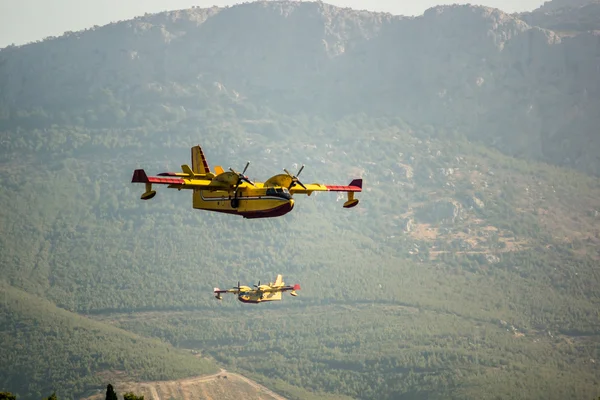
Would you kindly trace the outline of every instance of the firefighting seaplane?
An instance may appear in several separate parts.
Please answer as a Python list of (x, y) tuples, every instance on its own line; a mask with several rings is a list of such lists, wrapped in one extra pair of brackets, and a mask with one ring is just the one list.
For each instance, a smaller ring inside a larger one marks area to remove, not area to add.
[(225, 172), (221, 166), (215, 166), (215, 172), (211, 171), (200, 145), (191, 148), (191, 168), (187, 165), (181, 166), (183, 172), (168, 172), (160, 173), (156, 176), (148, 176), (143, 169), (135, 169), (133, 175), (131, 183), (145, 183), (145, 191), (141, 196), (142, 201), (151, 199), (157, 194), (152, 185), (161, 184), (178, 190), (187, 189), (192, 190), (193, 209), (205, 210), (239, 215), (245, 218), (265, 218), (285, 215), (293, 209), (294, 205), (293, 194), (305, 194), (309, 196), (314, 192), (324, 191), (335, 192), (347, 192), (347, 200), (344, 204), (343, 208), (351, 208), (356, 206), (360, 200), (354, 198), (354, 193), (362, 191), (362, 179), (355, 179), (347, 186), (327, 185), (316, 183), (304, 184), (297, 178), (304, 168), (303, 164), (295, 176), (285, 169), (285, 173), (273, 176), (264, 182), (252, 182), (245, 174), (250, 162), (248, 162), (241, 174), (231, 168)]
[(222, 290), (218, 288), (214, 288), (213, 292), (218, 300), (222, 300), (221, 293), (230, 293), (237, 294), (239, 301), (245, 303), (258, 303), (270, 301), (278, 301), (282, 300), (282, 293), (290, 290), (290, 295), (297, 296), (296, 290), (300, 290), (300, 285), (296, 284), (292, 286), (286, 286), (282, 279), (282, 275), (280, 274), (276, 276), (276, 281), (261, 285), (259, 280), (258, 285), (253, 285), (255, 290), (248, 286), (240, 286), (239, 280), (237, 286), (227, 290)]

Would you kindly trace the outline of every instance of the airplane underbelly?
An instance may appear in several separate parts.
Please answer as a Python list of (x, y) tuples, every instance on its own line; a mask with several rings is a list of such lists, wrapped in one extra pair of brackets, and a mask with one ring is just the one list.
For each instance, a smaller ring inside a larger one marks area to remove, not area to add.
[(207, 191), (195, 190), (193, 196), (193, 208), (220, 212), (240, 214), (249, 218), (266, 217), (272, 215), (265, 215), (271, 212), (276, 213), (275, 217), (288, 212), (293, 208), (293, 200), (289, 200), (271, 196), (251, 195), (239, 195), (236, 199), (232, 193), (225, 191)]

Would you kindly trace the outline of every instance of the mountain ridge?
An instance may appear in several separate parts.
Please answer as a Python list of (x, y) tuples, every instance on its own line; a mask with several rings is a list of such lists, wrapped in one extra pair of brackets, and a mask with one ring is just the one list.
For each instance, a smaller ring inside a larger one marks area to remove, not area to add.
[(538, 8), (533, 11), (550, 12), (555, 11), (560, 9), (569, 8), (576, 8), (583, 7), (587, 5), (598, 3), (598, 0), (549, 0), (551, 1), (546, 1)]
[[(0, 53), (0, 102), (13, 115), (42, 108), (46, 121), (60, 121), (60, 114), (65, 107), (79, 109), (77, 119), (84, 119), (94, 98), (105, 97), (131, 111), (116, 117), (117, 122), (140, 110), (148, 96), (173, 85), (196, 103), (175, 99), (174, 108), (209, 101), (212, 85), (228, 88), (235, 102), (276, 108), (281, 113), (298, 112), (337, 117), (358, 112), (391, 118), (396, 115), (413, 124), (430, 125), (435, 129), (460, 130), (470, 138), (498, 148), (508, 154), (573, 167), (592, 174), (600, 174), (600, 162), (595, 155), (600, 145), (593, 129), (598, 122), (593, 111), (600, 101), (600, 84), (595, 72), (597, 35), (583, 31), (572, 37), (561, 37), (550, 30), (533, 26), (497, 9), (466, 5), (442, 6), (429, 9), (421, 17), (409, 18), (345, 9), (317, 2), (255, 2), (222, 9), (191, 9), (163, 13), (126, 21), (28, 46), (4, 49)], [(363, 97), (377, 98), (367, 108), (360, 104)]]

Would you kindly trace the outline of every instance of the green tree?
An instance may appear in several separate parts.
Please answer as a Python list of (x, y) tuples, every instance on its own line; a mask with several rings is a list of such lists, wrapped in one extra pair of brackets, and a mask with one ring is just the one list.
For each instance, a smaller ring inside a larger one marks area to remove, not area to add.
[(16, 400), (16, 396), (9, 392), (0, 392), (0, 400)]
[(45, 400), (57, 400), (57, 397), (55, 392), (53, 392), (49, 397), (42, 399)]
[(108, 384), (107, 387), (106, 396), (106, 400), (118, 400), (116, 392), (114, 390), (113, 386), (110, 384)]
[(144, 396), (136, 396), (134, 393), (130, 392), (126, 392), (124, 395), (124, 400), (144, 400)]

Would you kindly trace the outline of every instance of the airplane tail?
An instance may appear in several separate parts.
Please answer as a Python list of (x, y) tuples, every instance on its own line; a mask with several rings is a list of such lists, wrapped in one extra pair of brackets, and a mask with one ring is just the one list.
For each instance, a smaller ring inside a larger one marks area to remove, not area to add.
[(302, 289), (301, 288), (299, 284), (296, 284), (290, 287), (286, 287), (290, 290), (290, 295), (295, 297), (298, 296), (297, 291), (298, 290)]
[(356, 187), (361, 189), (362, 191), (362, 185), (363, 181), (361, 177), (360, 179), (355, 179), (350, 182), (349, 186), (352, 187)]
[(277, 274), (276, 282), (275, 280), (274, 286), (278, 286), (283, 285), (283, 281), (282, 276), (280, 273), (278, 276)]
[(350, 189), (347, 193), (347, 200), (342, 207), (347, 208), (351, 208), (356, 206), (359, 202), (359, 200), (354, 197), (355, 192), (359, 192), (362, 191), (362, 179), (355, 179), (351, 181), (351, 182), (348, 186), (351, 190)]
[(192, 171), (197, 174), (206, 174), (211, 172), (208, 164), (202, 149), (199, 144), (191, 148), (191, 155)]
[(144, 169), (136, 169), (133, 174), (131, 182), (134, 183), (144, 183), (146, 191), (142, 194), (141, 199), (144, 200), (148, 200), (152, 198), (156, 195), (156, 191), (152, 189), (152, 184), (179, 185), (184, 183), (182, 179), (178, 178), (167, 177), (163, 177), (167, 174), (159, 174), (160, 176), (154, 176), (148, 177)]
[(132, 178), (131, 183), (150, 183), (150, 181), (144, 169), (135, 169)]

